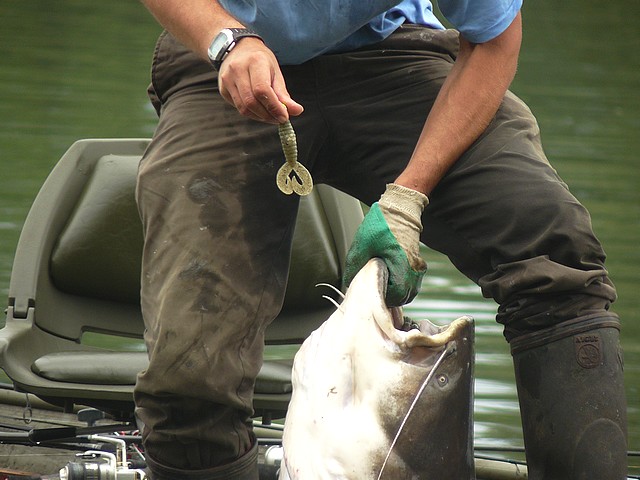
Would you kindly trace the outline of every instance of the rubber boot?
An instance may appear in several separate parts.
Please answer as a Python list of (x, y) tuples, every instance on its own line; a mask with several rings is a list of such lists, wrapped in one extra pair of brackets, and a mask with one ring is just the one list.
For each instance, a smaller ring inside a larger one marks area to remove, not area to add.
[(622, 353), (619, 343), (619, 320), (615, 317), (592, 316), (569, 321), (552, 328), (519, 337), (511, 342), (523, 428), (529, 480), (619, 480), (627, 478), (627, 431), (626, 402), (623, 384), (623, 366)]
[(177, 469), (160, 464), (157, 460), (150, 458), (147, 454), (146, 461), (150, 480), (258, 480), (258, 446), (256, 442), (251, 450), (240, 458), (231, 463), (210, 469), (198, 470), (185, 470)]

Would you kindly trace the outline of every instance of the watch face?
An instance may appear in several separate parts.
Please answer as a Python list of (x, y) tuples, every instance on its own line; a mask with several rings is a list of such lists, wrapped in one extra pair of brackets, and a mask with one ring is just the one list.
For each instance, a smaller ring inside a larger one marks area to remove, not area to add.
[(231, 31), (227, 29), (223, 29), (214, 39), (211, 44), (208, 51), (209, 56), (212, 61), (221, 61), (223, 56), (226, 52), (228, 47), (233, 41), (233, 35)]

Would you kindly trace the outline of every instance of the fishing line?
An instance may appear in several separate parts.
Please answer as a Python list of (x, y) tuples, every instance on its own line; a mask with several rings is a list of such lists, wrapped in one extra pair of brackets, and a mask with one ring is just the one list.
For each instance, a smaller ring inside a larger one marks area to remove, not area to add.
[(379, 473), (377, 480), (381, 480), (386, 465), (404, 427), (418, 400), (424, 391), (428, 384), (435, 374), (436, 371), (442, 362), (448, 354), (452, 353), (452, 349), (446, 348), (438, 358), (435, 363), (431, 371), (427, 376), (417, 393), (400, 425), (388, 451)]

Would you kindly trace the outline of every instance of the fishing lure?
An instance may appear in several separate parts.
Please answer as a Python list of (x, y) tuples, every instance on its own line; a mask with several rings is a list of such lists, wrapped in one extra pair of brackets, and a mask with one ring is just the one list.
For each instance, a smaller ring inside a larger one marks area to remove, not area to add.
[(295, 132), (290, 121), (289, 120), (279, 125), (278, 130), (283, 152), (286, 161), (278, 171), (276, 177), (276, 183), (279, 189), (284, 193), (288, 195), (295, 193), (301, 196), (309, 195), (313, 188), (313, 181), (310, 173), (306, 167), (298, 162), (297, 140)]

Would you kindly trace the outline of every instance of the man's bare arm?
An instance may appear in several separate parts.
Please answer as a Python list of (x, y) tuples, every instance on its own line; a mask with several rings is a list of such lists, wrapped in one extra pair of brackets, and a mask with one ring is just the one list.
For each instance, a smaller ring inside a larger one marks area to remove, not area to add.
[(217, 33), (224, 28), (240, 28), (244, 26), (223, 9), (216, 0), (191, 0), (187, 2), (166, 0), (142, 0), (143, 3), (154, 16), (160, 24), (182, 43), (204, 59), (208, 59), (207, 52), (210, 43)]
[(521, 16), (519, 12), (511, 25), (500, 35), (491, 41), (481, 44), (473, 44), (461, 38), (459, 55), (435, 102), (426, 122), (419, 140), (408, 165), (394, 183), (402, 185), (429, 195), (434, 188), (447, 171), (481, 134), (493, 118), (516, 72), (522, 33)]

